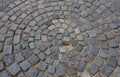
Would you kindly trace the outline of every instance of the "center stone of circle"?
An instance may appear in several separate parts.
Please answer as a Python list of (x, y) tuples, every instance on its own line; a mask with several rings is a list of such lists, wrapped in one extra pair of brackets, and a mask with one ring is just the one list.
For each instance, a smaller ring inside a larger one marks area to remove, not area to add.
[[(59, 53), (58, 56), (59, 60), (61, 60), (63, 56), (63, 54), (68, 54), (75, 50), (76, 50), (76, 46), (80, 44), (82, 42), (84, 42), (83, 36), (80, 31), (79, 27), (76, 25), (75, 24), (72, 20), (64, 19), (56, 19), (58, 20), (54, 20), (50, 21), (52, 22), (52, 25), (44, 29), (44, 31), (46, 30), (49, 32), (45, 34), (42, 34), (41, 36), (41, 40), (44, 44), (45, 43), (49, 41), (50, 42), (49, 40), (51, 39), (57, 42), (58, 41), (62, 41), (62, 45), (59, 46), (58, 44), (58, 46), (56, 45), (58, 48)], [(77, 41), (77, 45), (73, 45), (73, 41), (75, 41), (75, 44)], [(52, 31), (53, 31), (55, 30), (57, 31), (53, 33)], [(53, 34), (56, 33), (55, 35), (51, 35), (52, 32)], [(50, 38), (51, 37), (53, 38)]]

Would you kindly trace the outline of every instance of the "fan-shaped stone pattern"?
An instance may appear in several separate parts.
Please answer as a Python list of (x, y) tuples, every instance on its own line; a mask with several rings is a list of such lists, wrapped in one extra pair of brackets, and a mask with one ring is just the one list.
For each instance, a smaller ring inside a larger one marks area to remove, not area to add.
[(111, 1), (107, 0), (70, 0), (64, 0), (66, 1), (60, 0), (28, 0), (24, 1), (18, 1), (8, 6), (11, 10), (6, 13), (4, 11), (0, 13), (0, 18), (1, 16), (0, 23), (0, 52), (1, 50), (0, 59), (0, 77), (11, 77), (9, 76), (17, 77), (25, 76), (34, 77), (60, 77), (58, 76), (67, 77), (74, 77), (78, 76), (85, 77), (85, 76), (90, 77), (100, 77), (100, 76), (104, 77), (119, 76), (119, 67), (120, 63), (119, 58), (120, 43), (119, 39), (120, 35), (120, 31), (119, 16), (113, 13), (113, 9), (110, 9)]

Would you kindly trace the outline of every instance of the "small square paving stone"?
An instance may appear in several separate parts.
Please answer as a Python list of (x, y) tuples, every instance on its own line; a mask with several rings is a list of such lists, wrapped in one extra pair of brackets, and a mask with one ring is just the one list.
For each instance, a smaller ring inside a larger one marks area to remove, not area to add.
[(57, 67), (56, 72), (57, 75), (60, 76), (64, 76), (65, 74), (65, 68), (63, 67)]
[(5, 15), (2, 19), (3, 21), (7, 21), (9, 17), (10, 16)]
[(37, 56), (41, 59), (39, 60), (45, 60), (46, 56), (44, 53), (41, 53)]
[(1, 72), (4, 68), (4, 65), (1, 61), (0, 63), (0, 70)]
[(14, 45), (14, 53), (17, 53), (22, 51), (22, 49), (21, 44), (16, 44), (18, 45)]
[(10, 20), (15, 21), (17, 17), (14, 15), (11, 17), (10, 16)]
[(90, 62), (94, 60), (94, 55), (90, 54), (87, 56), (87, 62)]
[(0, 34), (0, 42), (4, 41), (5, 39), (5, 35)]
[(99, 48), (95, 46), (92, 46), (91, 48), (91, 52), (90, 50), (91, 54), (92, 54), (96, 56), (99, 52)]
[(114, 72), (114, 74), (118, 77), (120, 77), (120, 67), (117, 67)]
[(108, 39), (114, 38), (116, 36), (111, 32), (107, 32), (106, 35)]
[(35, 44), (32, 42), (30, 43), (29, 44), (30, 48), (33, 49), (35, 48)]
[(101, 44), (101, 48), (106, 49), (110, 48), (108, 47), (108, 43), (104, 42), (102, 43)]
[(76, 34), (75, 33), (71, 33), (70, 36), (70, 37), (74, 39), (76, 36)]
[(28, 76), (29, 77), (37, 77), (38, 71), (38, 70), (32, 67), (28, 70), (27, 74)]
[(30, 67), (31, 66), (29, 62), (26, 60), (21, 63), (20, 64), (21, 69), (22, 67), (22, 70), (27, 71)]
[(75, 75), (76, 74), (76, 70), (75, 67), (71, 67), (73, 66), (67, 68), (69, 69), (67, 71), (69, 75)]
[(109, 40), (108, 43), (110, 47), (117, 47), (118, 45), (118, 43), (114, 40)]
[(107, 64), (108, 64), (113, 67), (115, 68), (117, 65), (117, 60), (113, 57), (109, 57), (107, 60)]
[(46, 47), (44, 44), (40, 44), (39, 47), (40, 50), (43, 51), (47, 48)]
[(79, 44), (79, 46), (78, 44), (76, 49), (81, 52), (83, 48), (83, 46)]
[(54, 60), (53, 65), (55, 65), (55, 66), (60, 64), (59, 60)]
[(98, 66), (94, 64), (91, 64), (93, 65), (89, 67), (89, 70), (91, 74), (96, 74), (99, 70)]
[(91, 30), (89, 33), (90, 37), (96, 37), (97, 35), (95, 31)]
[(48, 68), (48, 73), (53, 74), (55, 73), (56, 67), (52, 65), (51, 64)]
[(104, 60), (101, 58), (99, 57), (95, 59), (94, 63), (98, 66), (99, 66), (99, 67), (103, 65)]
[(76, 67), (79, 71), (83, 71), (86, 67), (86, 62), (84, 61), (79, 62), (76, 66)]
[(12, 52), (12, 45), (5, 45), (4, 48), (3, 53), (6, 54), (11, 54)]
[(5, 65), (9, 65), (13, 63), (14, 61), (14, 56), (12, 54), (4, 56), (4, 59)]
[(17, 66), (19, 65), (15, 63), (13, 64), (8, 68), (9, 72), (13, 75), (15, 75), (21, 70), (19, 66)]
[(106, 36), (103, 34), (102, 34), (98, 36), (98, 39), (102, 41), (107, 40)]
[(99, 55), (101, 56), (99, 57), (106, 58), (107, 58), (108, 54), (108, 50), (101, 49)]
[(112, 69), (109, 65), (105, 65), (101, 68), (101, 72), (107, 76), (108, 77), (109, 77), (110, 73), (111, 75)]
[(28, 48), (27, 48), (23, 50), (23, 56), (26, 58), (30, 57), (32, 54), (31, 50)]
[(117, 49), (110, 48), (110, 53), (109, 51), (110, 56), (116, 57), (120, 54), (119, 53)]
[(35, 54), (39, 54), (41, 51), (37, 48), (36, 48), (32, 51), (35, 51), (33, 53)]
[(13, 43), (16, 44), (18, 44), (20, 41), (20, 35), (14, 35), (14, 39)]
[(24, 58), (22, 54), (20, 53), (19, 53), (15, 55), (15, 60), (18, 62), (20, 62), (24, 60)]
[(11, 77), (7, 74), (9, 73), (5, 70), (1, 72), (0, 73), (0, 77)]
[(29, 61), (32, 65), (36, 64), (39, 60), (39, 58), (35, 55), (34, 54), (28, 59)]
[(41, 61), (37, 64), (37, 66), (38, 68), (43, 71), (46, 70), (47, 66), (47, 64), (45, 62)]
[(48, 64), (52, 64), (53, 63), (53, 59), (52, 59), (49, 57), (48, 56), (45, 60), (46, 63)]

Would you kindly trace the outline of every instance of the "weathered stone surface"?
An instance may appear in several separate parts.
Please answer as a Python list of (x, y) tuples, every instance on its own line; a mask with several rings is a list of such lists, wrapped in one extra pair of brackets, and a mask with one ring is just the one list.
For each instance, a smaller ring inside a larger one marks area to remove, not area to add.
[(48, 73), (52, 74), (56, 73), (55, 72), (56, 67), (52, 65), (51, 64), (48, 68)]
[(106, 65), (104, 65), (101, 70), (101, 72), (107, 76), (109, 76), (111, 74), (112, 70), (112, 68), (110, 66)]
[(19, 53), (15, 55), (15, 60), (18, 62), (20, 62), (24, 60), (24, 58), (21, 53)]
[(5, 65), (9, 65), (13, 63), (14, 61), (14, 56), (12, 55), (6, 55), (4, 58)]
[(39, 58), (35, 55), (33, 55), (28, 59), (29, 61), (32, 65), (36, 64), (39, 60)]
[(79, 71), (83, 71), (86, 67), (86, 62), (84, 61), (79, 62), (76, 66), (76, 67)]
[(91, 65), (93, 66), (89, 67), (90, 74), (91, 73), (92, 74), (96, 74), (99, 70), (98, 66), (94, 64)]
[(5, 46), (4, 47), (4, 51), (3, 49), (4, 54), (11, 54), (12, 52), (12, 45), (7, 45)]
[(28, 71), (27, 74), (29, 77), (36, 77), (38, 73), (38, 70), (35, 69), (31, 67)]
[(9, 77), (8, 72), (5, 70), (0, 73), (0, 77)]
[(43, 71), (46, 70), (47, 64), (44, 62), (40, 61), (37, 66), (39, 69)]
[(21, 66), (22, 70), (26, 71), (29, 67), (30, 69), (31, 64), (30, 66), (30, 63), (26, 60), (21, 63), (20, 64), (20, 68)]
[(92, 46), (91, 48), (91, 52), (90, 50), (91, 54), (92, 54), (96, 56), (98, 53), (99, 52), (99, 48), (95, 46)]
[(75, 67), (68, 67), (68, 71), (67, 69), (68, 74), (73, 75), (77, 74), (76, 73), (76, 71)]
[(17, 66), (19, 65), (15, 63), (13, 64), (8, 68), (9, 72), (13, 75), (15, 75), (21, 70), (19, 66)]
[(59, 76), (64, 76), (65, 74), (65, 68), (63, 67), (57, 67), (56, 70), (56, 74)]
[(114, 74), (118, 77), (120, 76), (120, 67), (117, 67), (114, 72)]
[(113, 57), (109, 57), (107, 61), (108, 64), (115, 68), (117, 65), (117, 59), (116, 59)]

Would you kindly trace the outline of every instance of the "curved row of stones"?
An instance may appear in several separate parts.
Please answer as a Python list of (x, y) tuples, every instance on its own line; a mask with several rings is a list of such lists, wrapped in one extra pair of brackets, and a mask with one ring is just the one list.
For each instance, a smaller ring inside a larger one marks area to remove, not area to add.
[(114, 7), (110, 7), (112, 3), (108, 0), (68, 0), (64, 1), (60, 0), (26, 0), (20, 0), (22, 1), (17, 1), (5, 9), (0, 14), (1, 19), (0, 20), (0, 73), (0, 77), (60, 77), (58, 76), (67, 77), (120, 77), (120, 20), (119, 15)]

